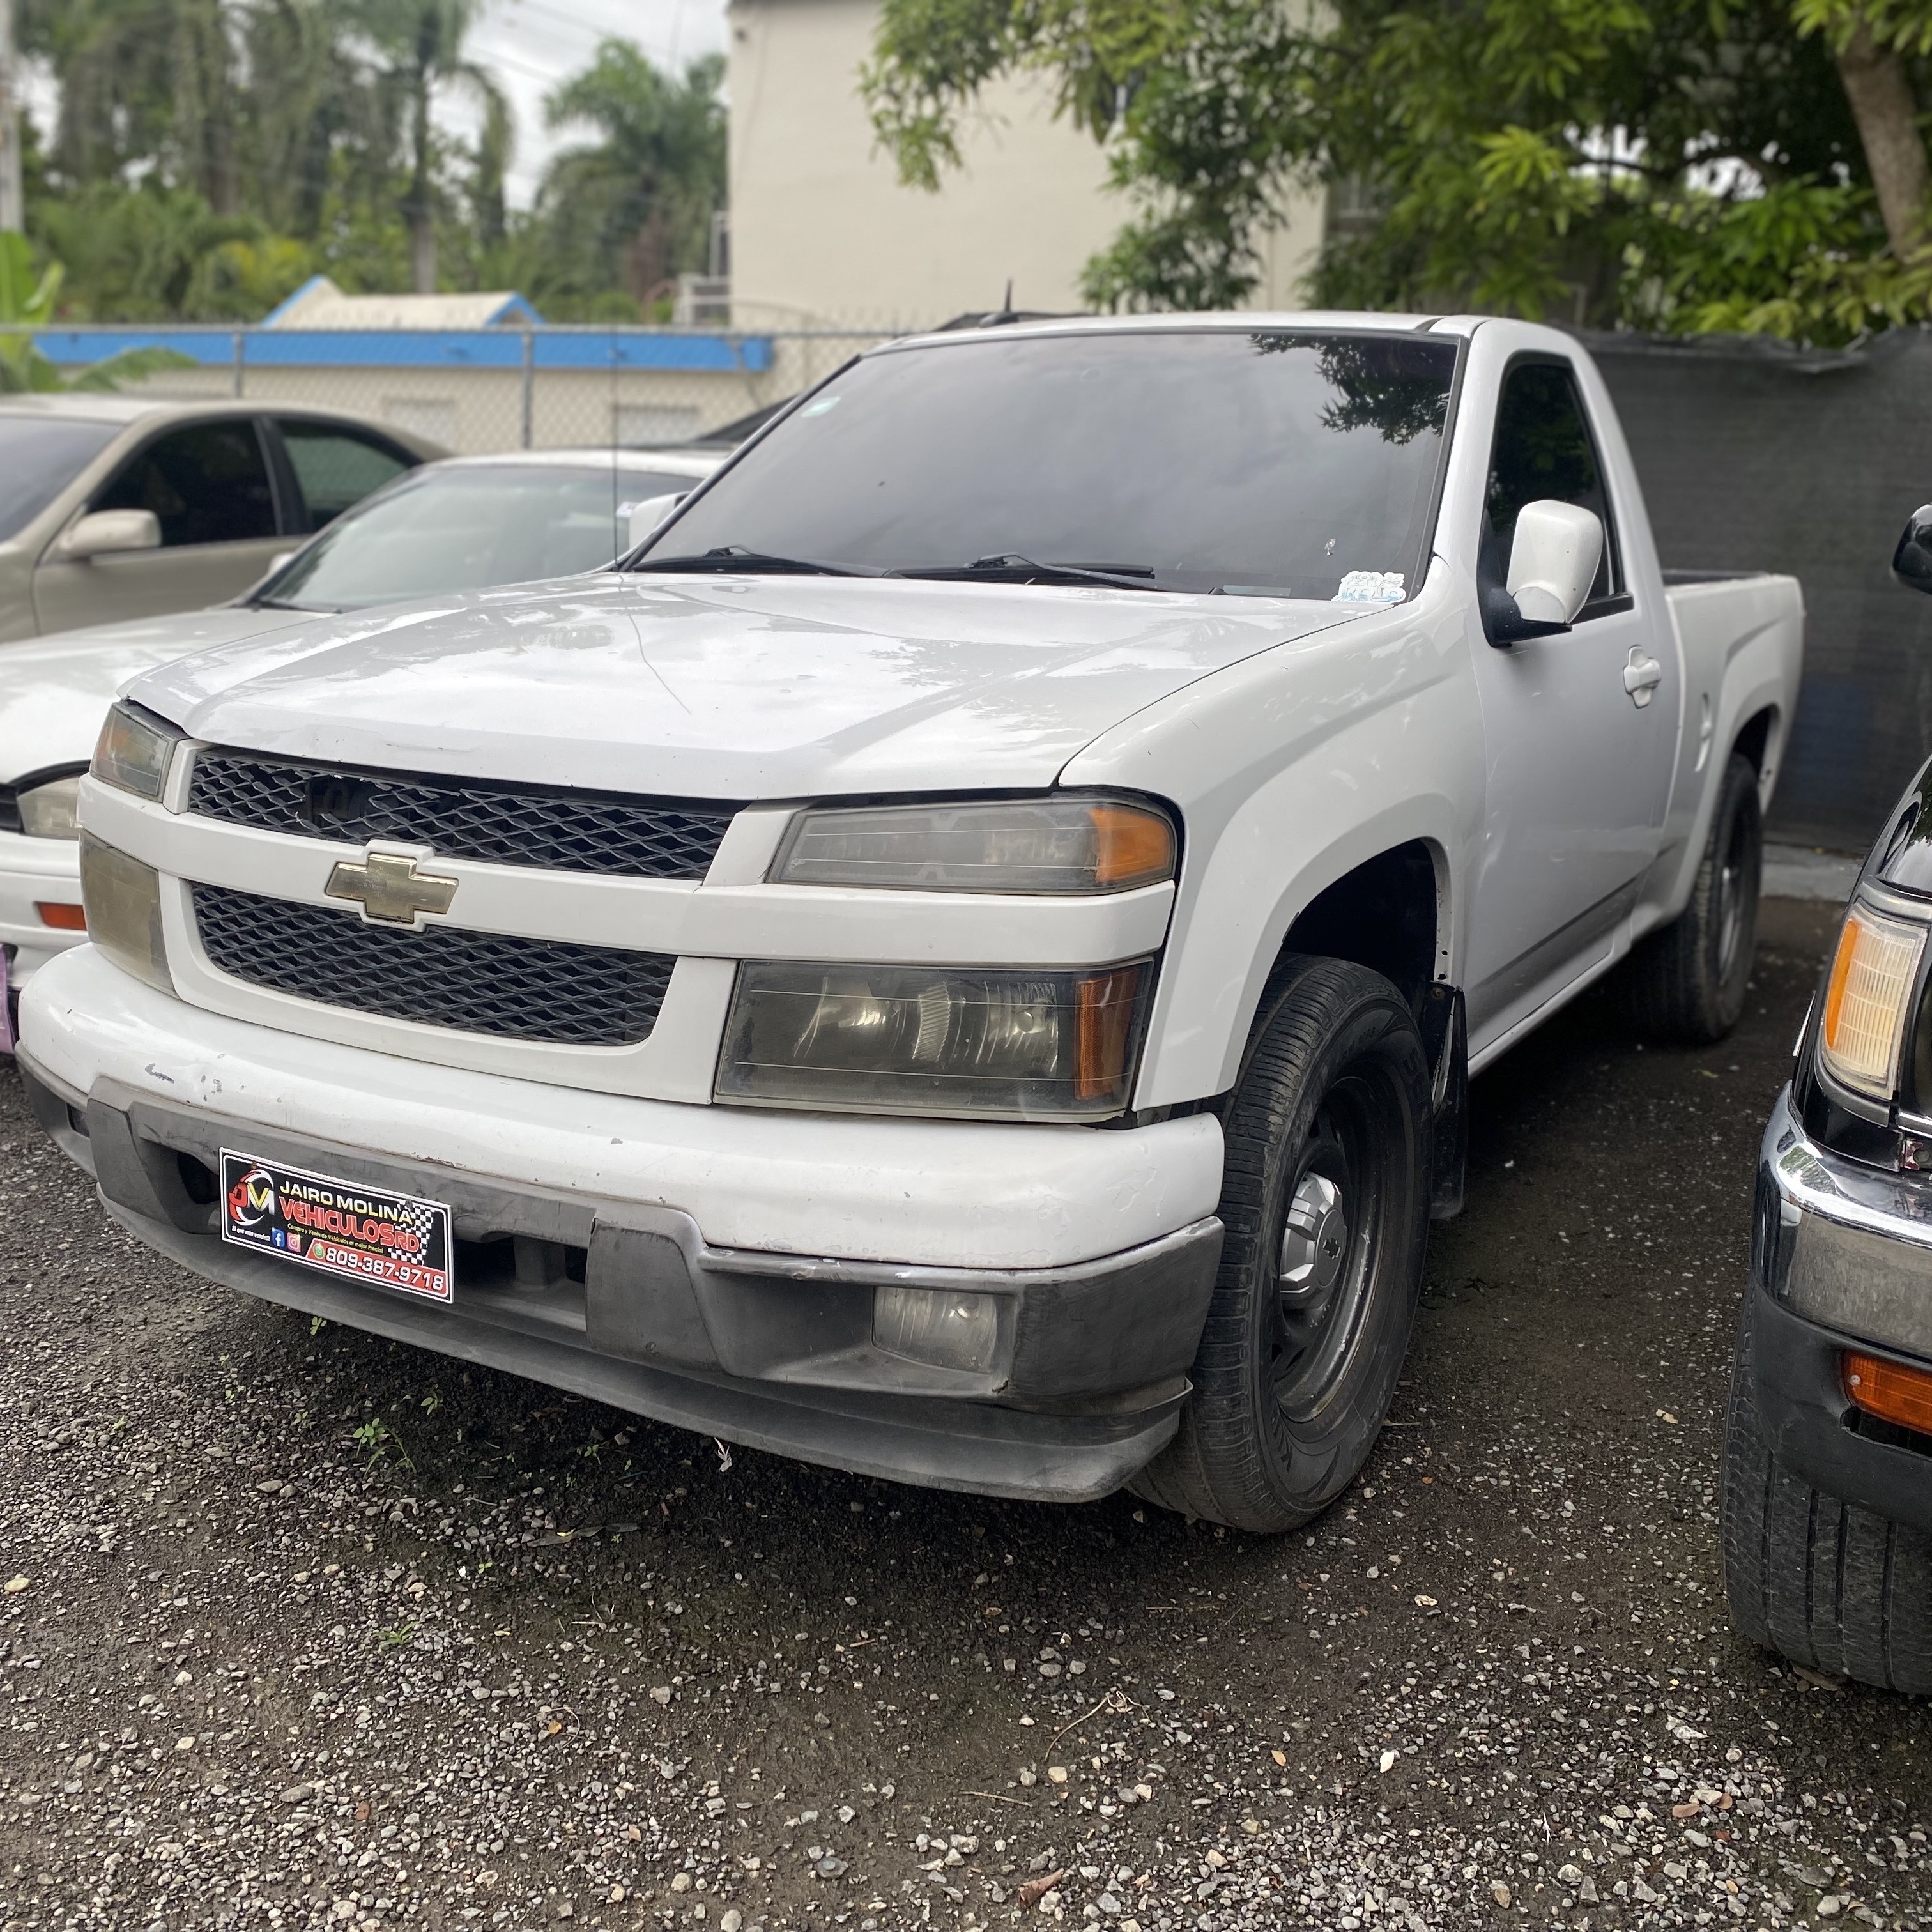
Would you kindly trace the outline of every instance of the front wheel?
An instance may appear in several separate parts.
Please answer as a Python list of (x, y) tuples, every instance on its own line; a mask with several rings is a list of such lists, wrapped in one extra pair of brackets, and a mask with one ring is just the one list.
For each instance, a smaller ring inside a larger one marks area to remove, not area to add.
[(1932, 1694), (1932, 1536), (1812, 1488), (1780, 1465), (1764, 1438), (1756, 1402), (1755, 1336), (1748, 1303), (1737, 1336), (1728, 1406), (1722, 1482), (1721, 1538), (1726, 1594), (1733, 1624), (1748, 1640), (1816, 1670), (1906, 1694)]
[(1392, 1401), (1420, 1294), (1430, 1194), (1429, 1067), (1413, 1013), (1395, 986), (1368, 969), (1339, 960), (1291, 960), (1277, 979), (1226, 1126), (1226, 1172), (1220, 1213), (1226, 1230), (1218, 1280), (1192, 1372), (1193, 1388), (1174, 1442), (1135, 1480), (1135, 1491), (1157, 1504), (1244, 1530), (1267, 1533), (1289, 1530), (1318, 1513), (1344, 1489), (1365, 1461)]

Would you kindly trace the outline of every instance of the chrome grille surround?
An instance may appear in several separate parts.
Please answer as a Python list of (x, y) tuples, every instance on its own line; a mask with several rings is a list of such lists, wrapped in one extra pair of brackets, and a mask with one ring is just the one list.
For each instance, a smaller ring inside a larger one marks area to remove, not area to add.
[(729, 803), (671, 800), (322, 764), (212, 746), (196, 752), (187, 808), (194, 814), (270, 832), (362, 844), (375, 838), (430, 845), (442, 856), (554, 870), (643, 878), (699, 880), (704, 878), (738, 807)]

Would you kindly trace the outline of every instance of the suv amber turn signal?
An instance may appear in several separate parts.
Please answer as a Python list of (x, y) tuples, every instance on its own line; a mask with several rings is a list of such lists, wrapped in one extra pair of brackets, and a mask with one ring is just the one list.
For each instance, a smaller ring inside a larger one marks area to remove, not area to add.
[(1932, 1436), (1932, 1374), (1859, 1352), (1847, 1351), (1843, 1357), (1843, 1378), (1846, 1396), (1858, 1408), (1879, 1418), (1918, 1432)]

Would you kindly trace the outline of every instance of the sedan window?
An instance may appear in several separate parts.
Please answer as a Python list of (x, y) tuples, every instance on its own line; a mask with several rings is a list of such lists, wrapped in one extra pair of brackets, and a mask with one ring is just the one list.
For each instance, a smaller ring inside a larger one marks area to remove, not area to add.
[(308, 529), (320, 530), (351, 506), (413, 466), (390, 446), (326, 423), (282, 418), (277, 423), (308, 512)]
[(120, 425), (82, 420), (0, 415), (0, 542), (13, 538), (35, 517), (120, 433)]
[(278, 533), (274, 500), (257, 430), (252, 419), (238, 418), (196, 424), (161, 435), (135, 455), (90, 506), (93, 510), (143, 509), (153, 512), (160, 523), (164, 548), (271, 538)]
[(420, 470), (341, 518), (254, 593), (259, 600), (305, 609), (344, 609), (581, 572), (607, 566), (632, 543), (630, 514), (641, 501), (696, 487), (692, 477), (626, 468), (622, 471), (508, 462)]

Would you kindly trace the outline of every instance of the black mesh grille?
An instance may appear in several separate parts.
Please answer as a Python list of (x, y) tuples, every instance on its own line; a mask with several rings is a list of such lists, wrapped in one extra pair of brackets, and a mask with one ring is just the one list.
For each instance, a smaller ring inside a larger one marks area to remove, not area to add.
[(196, 884), (191, 888), (200, 936), (208, 958), (218, 969), (250, 983), (328, 1004), (489, 1035), (569, 1045), (620, 1046), (642, 1042), (652, 1032), (675, 961), (668, 956), (430, 926), (421, 932), (368, 925), (354, 913), (291, 902), (223, 887)]
[(666, 878), (702, 878), (736, 808), (729, 805), (659, 800), (317, 765), (215, 749), (196, 754), (188, 807), (194, 812), (277, 832), (338, 838), (355, 844), (382, 838), (429, 844), (441, 855), (551, 869)]

